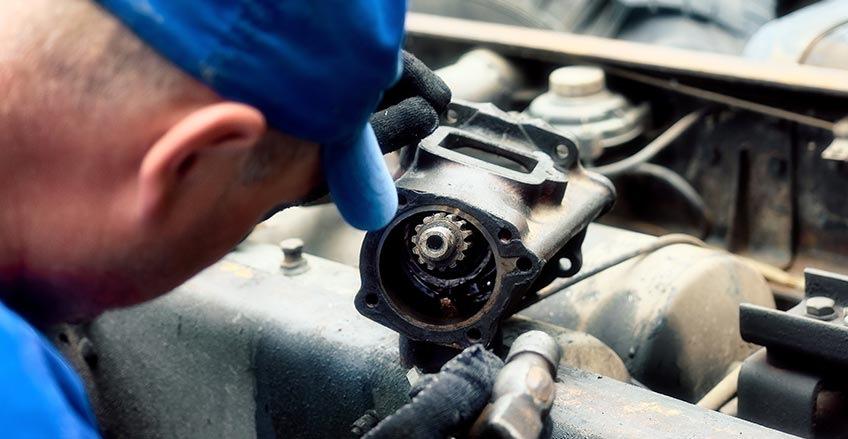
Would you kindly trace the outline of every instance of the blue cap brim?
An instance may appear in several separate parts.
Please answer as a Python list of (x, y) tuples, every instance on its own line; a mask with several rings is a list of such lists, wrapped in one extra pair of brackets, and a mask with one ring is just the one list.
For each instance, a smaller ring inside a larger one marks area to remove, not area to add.
[(333, 199), (344, 219), (355, 228), (368, 231), (378, 230), (386, 226), (395, 215), (398, 207), (398, 198), (396, 189), (371, 126), (368, 123), (352, 145), (326, 145), (322, 148), (324, 173)]

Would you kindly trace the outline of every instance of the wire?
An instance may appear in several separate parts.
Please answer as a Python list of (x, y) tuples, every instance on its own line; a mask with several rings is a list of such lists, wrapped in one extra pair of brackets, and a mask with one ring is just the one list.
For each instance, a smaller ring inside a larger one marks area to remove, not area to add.
[(681, 195), (684, 199), (701, 217), (701, 238), (706, 237), (709, 233), (712, 223), (711, 216), (705, 202), (698, 192), (681, 176), (672, 170), (666, 167), (650, 163), (642, 163), (634, 168), (628, 173), (645, 175), (660, 180), (672, 188)]
[(633, 155), (619, 161), (609, 164), (595, 167), (589, 169), (609, 177), (613, 177), (631, 170), (644, 163), (649, 161), (666, 148), (702, 118), (704, 112), (700, 110), (684, 116), (646, 146)]
[[(593, 267), (570, 278), (558, 278), (532, 296), (527, 297), (520, 302), (516, 308), (516, 313), (542, 301), (584, 280), (632, 259), (652, 253), (669, 245), (684, 244), (697, 246), (723, 252), (724, 250), (710, 246), (694, 236), (682, 234), (668, 234), (660, 237), (648, 244), (623, 253)], [(776, 267), (748, 258), (737, 255), (732, 255), (762, 275), (767, 281), (786, 286), (803, 289), (805, 285), (804, 280), (788, 273)]]
[(571, 286), (608, 269), (616, 266), (631, 259), (651, 253), (659, 249), (676, 244), (687, 244), (699, 246), (707, 246), (704, 242), (692, 236), (683, 234), (670, 234), (658, 238), (650, 243), (638, 248), (621, 254), (586, 271), (582, 272), (575, 276), (570, 278), (562, 278), (555, 280), (545, 287), (541, 289), (533, 296), (526, 298), (518, 305), (517, 310), (520, 311), (566, 289)]

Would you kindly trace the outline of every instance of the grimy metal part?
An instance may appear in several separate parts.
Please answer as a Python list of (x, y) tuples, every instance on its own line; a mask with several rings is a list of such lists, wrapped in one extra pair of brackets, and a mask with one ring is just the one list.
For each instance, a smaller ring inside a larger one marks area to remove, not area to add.
[(844, 415), (848, 402), (848, 380), (845, 375), (845, 369), (848, 365), (848, 324), (845, 320), (845, 311), (848, 307), (848, 276), (808, 268), (805, 273), (805, 300), (786, 312), (778, 311), (749, 304), (742, 304), (740, 312), (740, 327), (743, 338), (767, 348), (743, 362), (738, 382), (738, 413), (741, 418), (794, 434), (810, 438), (848, 438), (848, 418)]
[[(696, 402), (725, 376), (734, 363), (744, 360), (758, 348), (743, 341), (739, 331), (739, 305), (744, 302), (774, 309), (775, 303), (769, 287), (757, 271), (730, 253), (691, 245), (676, 244), (625, 262), (569, 287), (566, 291), (554, 295), (519, 313), (530, 318), (589, 333), (602, 341), (616, 352), (635, 379), (654, 390), (690, 402)], [(592, 223), (583, 246), (585, 264), (581, 273), (594, 271), (595, 267), (616, 256), (658, 241), (656, 237)]]
[(555, 394), (554, 383), (562, 352), (556, 340), (545, 332), (534, 330), (520, 335), (513, 343), (507, 356), (507, 362), (496, 379), (492, 394), (492, 404), (486, 409), (472, 428), (471, 437), (477, 439), (493, 438), (510, 439), (537, 439), (543, 431), (547, 415), (552, 407)]
[[(397, 183), (400, 204), (397, 216), (385, 229), (367, 234), (361, 252), (362, 287), (355, 303), (361, 314), (398, 332), (412, 340), (461, 349), (476, 343), (489, 344), (497, 332), (499, 323), (524, 296), (560, 277), (573, 275), (581, 266), (580, 247), (587, 225), (611, 207), (615, 190), (606, 178), (582, 169), (575, 142), (540, 120), (502, 112), (490, 104), (452, 103), (443, 125), (433, 135), (421, 141), (412, 164)], [(562, 270), (559, 261), (566, 258), (571, 268)]]
[[(311, 256), (312, 269), (298, 276), (286, 276), (279, 270), (280, 251), (277, 245), (247, 243), (172, 293), (140, 306), (106, 313), (81, 330), (98, 352), (98, 361), (94, 365), (85, 363), (77, 337), (53, 338), (84, 378), (103, 436), (129, 439), (167, 437), (186, 439), (265, 438), (317, 439), (350, 437), (351, 425), (371, 409), (382, 419), (407, 402), (410, 385), (405, 370), (398, 362), (397, 334), (359, 315), (352, 304), (359, 276), (357, 269)], [(567, 367), (559, 367), (554, 405), (551, 411), (552, 439), (638, 438), (665, 439), (692, 437), (751, 439), (789, 438), (781, 433), (608, 378)], [(505, 328), (504, 339), (516, 337)], [(530, 326), (526, 320), (520, 331), (525, 333)]]
[(538, 29), (415, 13), (410, 13), (406, 22), (408, 40), (435, 39), (491, 48), (502, 54), (514, 54), (564, 62), (576, 60), (640, 69), (655, 69), (679, 75), (690, 75), (704, 78), (729, 79), (744, 84), (766, 84), (788, 90), (814, 90), (844, 96), (848, 95), (848, 84), (844, 79), (844, 71), (793, 64), (768, 64), (731, 56), (692, 51), (617, 40)]

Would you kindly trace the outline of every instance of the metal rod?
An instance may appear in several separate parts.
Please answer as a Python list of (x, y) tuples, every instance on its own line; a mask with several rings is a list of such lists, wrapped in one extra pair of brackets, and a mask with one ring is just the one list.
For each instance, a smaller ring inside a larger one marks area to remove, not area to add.
[(605, 69), (609, 73), (624, 78), (705, 100), (770, 116), (829, 131), (833, 131), (835, 123), (798, 113), (745, 100), (731, 96), (682, 84), (673, 80), (660, 79), (619, 68), (609, 67)]
[(408, 40), (425, 40), (454, 41), (471, 45), (497, 48), (499, 53), (556, 62), (585, 62), (628, 68), (644, 68), (676, 74), (683, 74), (695, 77), (732, 80), (736, 82), (774, 86), (786, 89), (824, 92), (830, 95), (848, 96), (848, 82), (843, 71), (819, 67), (752, 60), (739, 57), (688, 50), (547, 30), (414, 13), (409, 13), (406, 22)]

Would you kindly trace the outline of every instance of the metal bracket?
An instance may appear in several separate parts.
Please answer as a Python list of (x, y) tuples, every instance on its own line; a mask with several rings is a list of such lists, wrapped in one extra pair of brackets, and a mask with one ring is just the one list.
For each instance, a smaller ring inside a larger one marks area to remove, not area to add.
[(739, 416), (744, 419), (804, 437), (843, 437), (832, 435), (833, 429), (844, 432), (848, 425), (841, 407), (848, 398), (848, 384), (842, 372), (848, 364), (848, 323), (845, 311), (848, 306), (848, 277), (815, 269), (806, 269), (805, 274), (806, 286), (805, 301), (785, 312), (743, 303), (740, 309), (740, 328), (743, 339), (767, 347), (745, 360), (742, 367), (738, 384)]

